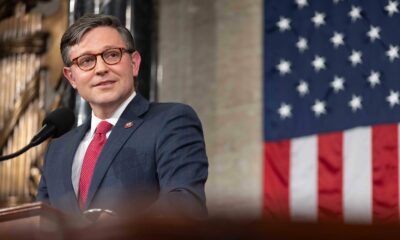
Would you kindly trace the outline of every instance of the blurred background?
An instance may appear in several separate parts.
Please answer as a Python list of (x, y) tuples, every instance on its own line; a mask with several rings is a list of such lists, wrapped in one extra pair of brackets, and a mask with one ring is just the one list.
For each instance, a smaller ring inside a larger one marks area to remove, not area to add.
[[(42, 0), (0, 0), (0, 147), (2, 156), (14, 152), (25, 146), (41, 126), (41, 122), (46, 114), (57, 107), (64, 106), (74, 109), (79, 124), (84, 121), (88, 113), (88, 105), (68, 85), (62, 74), (62, 64), (59, 52), (59, 41), (65, 28), (85, 13), (105, 13), (117, 16), (133, 33), (138, 49), (142, 56), (142, 63), (139, 76), (139, 92), (151, 101), (188, 103), (195, 109), (202, 121), (210, 165), (206, 191), (210, 216), (232, 216), (260, 217), (262, 212), (263, 132), (262, 120), (263, 0)], [(33, 201), (39, 180), (46, 144), (43, 144), (14, 159), (0, 163), (0, 207), (14, 206)]]

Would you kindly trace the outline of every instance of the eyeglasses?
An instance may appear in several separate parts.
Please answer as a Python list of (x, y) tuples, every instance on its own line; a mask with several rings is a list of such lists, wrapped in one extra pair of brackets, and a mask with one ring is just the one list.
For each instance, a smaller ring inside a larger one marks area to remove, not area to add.
[(105, 63), (109, 65), (114, 65), (120, 62), (122, 58), (122, 54), (126, 52), (130, 53), (134, 51), (121, 48), (111, 48), (97, 54), (86, 54), (73, 59), (72, 63), (77, 65), (81, 70), (86, 71), (92, 70), (96, 65), (97, 61), (97, 56), (100, 55)]

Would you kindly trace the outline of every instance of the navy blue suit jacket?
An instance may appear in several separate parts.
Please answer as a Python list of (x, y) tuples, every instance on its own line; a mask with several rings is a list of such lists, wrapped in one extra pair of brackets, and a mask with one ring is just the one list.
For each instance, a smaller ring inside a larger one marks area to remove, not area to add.
[[(201, 124), (196, 114), (190, 106), (177, 103), (150, 103), (138, 93), (127, 107), (114, 127), (104, 147), (95, 167), (89, 191), (85, 209), (96, 208), (110, 209), (122, 214), (140, 214), (147, 211), (157, 214), (180, 214), (194, 216), (206, 216), (206, 204), (204, 187), (208, 174), (208, 163)], [(42, 176), (39, 186), (37, 196), (37, 201), (44, 201), (57, 208), (72, 214), (79, 214), (81, 211), (72, 185), (71, 174), (72, 165), (75, 153), (82, 139), (90, 127), (90, 118), (86, 123), (74, 129), (57, 139), (52, 140), (46, 152)], [(133, 122), (133, 127), (125, 127), (128, 122)]]

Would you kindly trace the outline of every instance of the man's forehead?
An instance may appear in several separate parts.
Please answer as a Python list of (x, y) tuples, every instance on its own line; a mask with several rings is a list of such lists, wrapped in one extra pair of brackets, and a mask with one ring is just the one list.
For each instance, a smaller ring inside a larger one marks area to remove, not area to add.
[(97, 53), (109, 48), (121, 47), (125, 47), (125, 43), (122, 38), (119, 32), (115, 28), (107, 27), (97, 27), (92, 29), (84, 34), (78, 43), (70, 47), (70, 55), (72, 59), (75, 56), (79, 56), (86, 53)]

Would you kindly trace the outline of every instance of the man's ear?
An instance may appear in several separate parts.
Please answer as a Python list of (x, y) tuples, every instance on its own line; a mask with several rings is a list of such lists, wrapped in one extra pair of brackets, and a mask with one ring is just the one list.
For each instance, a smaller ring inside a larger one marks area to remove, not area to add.
[(64, 67), (63, 69), (63, 73), (65, 77), (73, 88), (76, 89), (76, 83), (72, 76), (72, 72), (70, 67)]
[(141, 61), (141, 57), (138, 51), (134, 51), (131, 55), (132, 65), (133, 65), (132, 67), (133, 75), (134, 77), (138, 76), (138, 74), (140, 66)]

